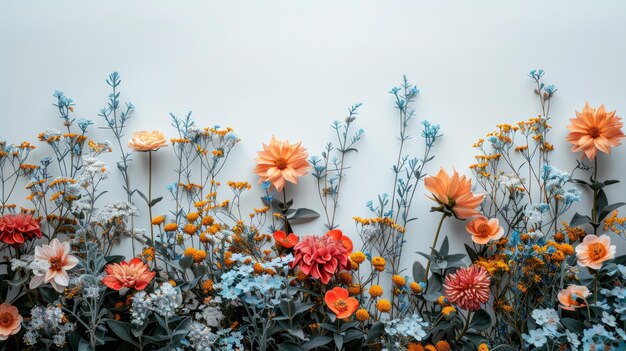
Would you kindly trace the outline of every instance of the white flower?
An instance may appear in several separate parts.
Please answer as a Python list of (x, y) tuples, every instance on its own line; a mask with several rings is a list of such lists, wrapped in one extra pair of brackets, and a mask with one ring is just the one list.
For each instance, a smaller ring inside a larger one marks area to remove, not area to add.
[[(69, 254), (70, 247), (68, 242), (61, 243), (58, 239), (54, 238), (49, 245), (43, 245), (35, 247), (35, 258), (33, 262), (36, 265), (45, 264), (35, 269), (32, 265), (34, 275), (30, 282), (30, 288), (32, 289), (37, 287), (43, 283), (50, 283), (55, 290), (59, 292), (63, 292), (64, 288), (69, 285), (69, 276), (67, 271), (75, 267), (79, 262), (77, 258)], [(48, 270), (43, 269), (46, 262), (48, 265)]]
[(543, 329), (537, 329), (535, 330), (529, 330), (529, 334), (523, 334), (522, 336), (524, 340), (528, 343), (537, 347), (541, 347), (542, 346), (547, 342), (547, 338), (546, 337), (543, 333)]
[(612, 327), (616, 327), (616, 319), (614, 316), (610, 315), (605, 311), (603, 311), (602, 314), (602, 322), (603, 322), (607, 325)]
[(557, 311), (553, 309), (537, 309), (532, 312), (532, 318), (536, 321), (537, 325), (542, 326), (546, 329), (548, 329), (552, 331), (556, 331), (560, 319)]
[(578, 349), (578, 347), (581, 344), (576, 333), (570, 332), (570, 331), (566, 329), (566, 333), (568, 342), (569, 342), (573, 349)]

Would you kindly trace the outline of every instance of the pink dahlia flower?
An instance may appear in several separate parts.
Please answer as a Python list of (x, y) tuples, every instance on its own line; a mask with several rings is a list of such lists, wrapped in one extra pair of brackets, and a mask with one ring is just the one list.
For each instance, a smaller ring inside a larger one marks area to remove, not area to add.
[(8, 214), (0, 218), (0, 241), (10, 245), (16, 245), (23, 244), (25, 241), (36, 238), (41, 238), (42, 234), (39, 222), (30, 215), (28, 214)]
[(480, 304), (486, 303), (490, 297), (490, 277), (485, 269), (479, 266), (470, 266), (472, 267), (458, 269), (455, 273), (447, 275), (444, 283), (445, 297), (452, 303), (463, 309), (474, 311), (480, 309)]
[(323, 284), (327, 284), (335, 273), (339, 270), (346, 270), (350, 268), (350, 264), (348, 256), (349, 254), (348, 250), (341, 241), (336, 240), (329, 236), (305, 236), (294, 248), (294, 255), (295, 259), (292, 263), (292, 268), (299, 265), (302, 272), (316, 279), (319, 279)]

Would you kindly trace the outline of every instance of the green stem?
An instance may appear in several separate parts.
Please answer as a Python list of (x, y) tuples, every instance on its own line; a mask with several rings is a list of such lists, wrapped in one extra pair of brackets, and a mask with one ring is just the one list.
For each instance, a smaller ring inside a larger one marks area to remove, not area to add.
[(148, 189), (148, 200), (149, 222), (151, 238), (152, 248), (155, 256), (153, 259), (154, 265), (155, 270), (156, 268), (156, 255), (154, 235), (154, 231), (152, 223), (152, 204), (151, 206), (152, 198), (152, 151), (148, 151), (149, 157), (149, 166)]
[(472, 311), (468, 311), (468, 315), (466, 319), (466, 322), (463, 329), (459, 335), (456, 339), (458, 341), (462, 340), (461, 339), (465, 334), (469, 328), (469, 327), (471, 320), (472, 315)]
[[(592, 220), (594, 224), (593, 226), (594, 230), (594, 235), (598, 234), (597, 233), (597, 204), (598, 190), (594, 189), (593, 203), (592, 212)], [(597, 183), (598, 156), (597, 158), (597, 155), (594, 159), (594, 165), (593, 178), (592, 182)]]
[[(444, 220), (448, 215), (444, 212), (439, 222), (435, 237), (432, 246), (430, 254), (432, 256), (434, 253), (438, 240)], [(428, 282), (428, 276), (431, 264), (431, 260), (429, 258), (426, 268), (424, 282)]]

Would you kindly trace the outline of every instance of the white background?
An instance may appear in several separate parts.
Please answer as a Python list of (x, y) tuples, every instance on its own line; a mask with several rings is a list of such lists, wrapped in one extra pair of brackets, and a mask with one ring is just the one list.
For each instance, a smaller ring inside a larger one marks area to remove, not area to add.
[[(299, 139), (315, 155), (333, 135), (329, 123), (345, 117), (346, 108), (359, 101), (364, 103), (355, 125), (367, 130), (358, 154), (348, 160), (352, 166), (345, 179), (338, 221), (345, 231), (354, 235), (352, 216), (369, 216), (364, 204), (379, 193), (391, 191), (392, 174), (390, 168), (397, 154), (397, 117), (389, 91), (405, 74), (422, 89), (416, 107), (418, 118), (409, 129), (418, 134), (418, 120), (427, 119), (440, 124), (445, 135), (435, 147), (437, 157), (431, 165), (431, 172), (440, 166), (469, 173), (467, 166), (473, 162), (472, 143), (499, 123), (512, 122), (534, 116), (540, 112), (528, 71), (539, 67), (546, 70), (545, 80), (559, 87), (552, 106), (552, 141), (557, 149), (553, 165), (569, 170), (577, 160), (564, 140), (568, 119), (588, 101), (626, 115), (626, 73), (624, 59), (626, 38), (625, 3), (618, 1), (560, 1), (497, 1), (233, 1), (206, 2), (194, 1), (20, 1), (4, 2), (0, 14), (0, 114), (2, 122), (0, 133), (7, 141), (36, 140), (37, 133), (48, 128), (62, 129), (51, 93), (57, 88), (76, 100), (76, 115), (102, 123), (96, 115), (105, 104), (109, 90), (104, 81), (111, 71), (121, 72), (122, 101), (131, 101), (138, 107), (127, 130), (159, 129), (174, 137), (168, 112), (182, 116), (190, 110), (200, 126), (232, 126), (243, 142), (238, 146), (222, 179), (256, 181), (251, 171), (257, 150), (275, 134), (279, 138)], [(426, 212), (432, 203), (420, 196), (413, 213), (421, 218), (408, 228), (406, 253), (427, 249), (433, 238), (437, 215)], [(155, 193), (165, 195), (164, 185), (174, 181), (172, 150), (164, 149), (156, 153), (157, 174)], [(624, 178), (625, 145), (615, 149), (610, 161), (601, 156), (603, 179)], [(314, 189), (315, 179), (308, 175), (292, 193), (298, 205), (319, 209)], [(458, 249), (467, 237), (460, 222), (448, 220), (444, 229)], [(114, 171), (108, 185), (112, 199), (124, 199), (112, 158), (107, 159)], [(613, 185), (609, 201), (626, 200), (625, 185)], [(301, 234), (322, 232), (322, 220), (297, 228)], [(137, 154), (133, 166), (136, 180), (146, 165), (144, 154)], [(262, 191), (257, 187), (245, 198), (247, 207), (259, 206), (257, 200)], [(96, 131), (95, 139), (112, 139), (105, 131)], [(155, 212), (165, 212), (171, 202), (163, 201)], [(408, 265), (416, 255), (405, 254)], [(615, 238), (624, 252), (624, 240)], [(417, 143), (408, 149), (418, 153)]]

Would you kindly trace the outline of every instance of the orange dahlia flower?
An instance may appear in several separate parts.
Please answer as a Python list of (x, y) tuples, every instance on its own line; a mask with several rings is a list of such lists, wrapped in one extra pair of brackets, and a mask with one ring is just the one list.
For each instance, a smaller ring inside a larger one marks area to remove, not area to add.
[(0, 340), (7, 340), (10, 335), (13, 335), (19, 332), (21, 328), (21, 322), (23, 321), (23, 317), (19, 314), (18, 309), (14, 306), (8, 303), (2, 303), (0, 306)]
[(149, 266), (140, 259), (138, 258), (134, 258), (129, 262), (125, 262), (110, 264), (106, 266), (106, 271), (107, 275), (103, 278), (102, 282), (110, 288), (118, 291), (124, 288), (130, 288), (143, 291), (155, 276), (156, 272), (151, 272)]
[(437, 202), (447, 210), (452, 212), (458, 219), (465, 219), (481, 215), (476, 209), (481, 203), (484, 195), (480, 194), (476, 195), (471, 190), (471, 180), (462, 175), (461, 177), (456, 170), (450, 177), (443, 168), (435, 175), (426, 177), (424, 183), (426, 188), (432, 195), (431, 199)]
[(299, 240), (299, 237), (293, 233), (291, 233), (288, 235), (283, 231), (278, 230), (274, 232), (273, 236), (276, 242), (276, 243), (285, 248), (291, 248), (297, 244)]
[(580, 302), (581, 298), (583, 300), (592, 293), (588, 289), (586, 286), (570, 285), (567, 288), (562, 290), (558, 293), (557, 297), (561, 305), (561, 308), (565, 310), (573, 311), (577, 308), (586, 306), (586, 302)]
[(325, 235), (330, 237), (336, 240), (341, 242), (343, 245), (348, 251), (348, 253), (352, 253), (353, 247), (353, 243), (351, 239), (347, 236), (343, 234), (341, 230), (337, 229), (333, 229), (333, 230), (328, 231)]
[(623, 125), (622, 119), (616, 115), (616, 111), (607, 112), (603, 104), (597, 109), (590, 107), (587, 102), (581, 113), (576, 110), (576, 118), (570, 119), (571, 123), (568, 127), (570, 133), (566, 138), (572, 145), (572, 152), (583, 151), (586, 156), (591, 160), (595, 158), (599, 150), (609, 155), (611, 148), (621, 144), (620, 139), (626, 137), (621, 129)]
[(482, 216), (474, 219), (467, 224), (466, 227), (467, 232), (472, 235), (472, 239), (475, 243), (480, 244), (487, 244), (491, 240), (495, 240), (499, 239), (503, 236), (504, 230), (500, 225), (499, 227), (499, 222), (497, 218), (488, 219), (488, 218)]
[(279, 192), (283, 189), (287, 181), (297, 185), (297, 178), (306, 174), (310, 166), (307, 160), (308, 154), (305, 148), (299, 142), (295, 144), (291, 144), (287, 141), (281, 141), (273, 137), (268, 145), (263, 144), (263, 151), (258, 151), (257, 164), (253, 171), (260, 177), (259, 182), (270, 181)]
[(595, 235), (587, 235), (579, 245), (575, 248), (577, 260), (579, 265), (594, 269), (600, 269), (604, 261), (614, 258), (616, 251), (616, 245), (610, 245), (610, 237), (606, 235), (602, 235), (599, 237)]
[(348, 290), (340, 287), (336, 287), (331, 290), (327, 291), (324, 297), (325, 302), (328, 308), (334, 313), (338, 319), (344, 319), (349, 317), (359, 308), (359, 303), (357, 299), (353, 297), (349, 297), (349, 293)]
[(167, 146), (167, 140), (165, 134), (161, 132), (157, 131), (140, 131), (134, 133), (132, 137), (128, 142), (128, 146), (138, 151), (155, 151), (162, 147)]

